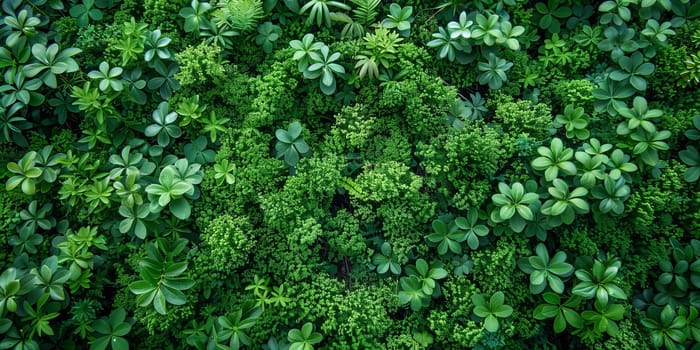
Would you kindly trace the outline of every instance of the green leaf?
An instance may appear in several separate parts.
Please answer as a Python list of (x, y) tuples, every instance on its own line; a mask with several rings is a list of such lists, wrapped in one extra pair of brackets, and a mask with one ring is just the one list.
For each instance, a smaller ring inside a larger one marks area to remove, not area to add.
[(170, 201), (169, 208), (172, 214), (179, 219), (184, 220), (190, 217), (191, 213), (191, 208), (189, 202), (184, 198), (179, 198), (174, 200)]
[(489, 314), (485, 319), (484, 322), (484, 326), (487, 331), (492, 332), (496, 332), (499, 328), (499, 324), (497, 318), (493, 315)]

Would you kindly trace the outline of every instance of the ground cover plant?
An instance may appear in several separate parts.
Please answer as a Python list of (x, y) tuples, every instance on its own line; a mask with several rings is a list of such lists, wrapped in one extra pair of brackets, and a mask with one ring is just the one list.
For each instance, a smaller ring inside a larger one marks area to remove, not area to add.
[(304, 349), (700, 349), (700, 19), (700, 2), (689, 0), (476, 0), (470, 1), (292, 0), (4, 0), (0, 25), (0, 181), (0, 240), (6, 245), (0, 252), (0, 349)]

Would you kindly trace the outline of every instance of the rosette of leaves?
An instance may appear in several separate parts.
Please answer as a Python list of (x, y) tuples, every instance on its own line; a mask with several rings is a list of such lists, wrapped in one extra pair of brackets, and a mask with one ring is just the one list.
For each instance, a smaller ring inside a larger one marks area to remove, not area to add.
[(215, 160), (216, 154), (215, 150), (207, 149), (208, 142), (206, 136), (199, 136), (190, 143), (186, 144), (184, 148), (185, 157), (189, 162), (202, 164), (209, 163), (213, 163)]
[(621, 304), (605, 303), (599, 299), (594, 302), (594, 310), (586, 310), (581, 313), (581, 316), (585, 322), (585, 324), (591, 325), (594, 332), (598, 336), (604, 332), (611, 336), (615, 336), (620, 330), (615, 321), (619, 321), (623, 319), (625, 309)]
[(473, 295), (471, 298), (474, 305), (474, 314), (479, 317), (484, 318), (484, 328), (490, 332), (496, 332), (499, 328), (499, 318), (506, 318), (513, 314), (513, 308), (510, 306), (505, 304), (505, 297), (503, 292), (499, 291), (492, 295), (488, 301), (480, 294)]
[(510, 228), (516, 232), (522, 232), (526, 225), (526, 221), (533, 221), (534, 215), (530, 207), (530, 205), (539, 200), (538, 194), (533, 191), (526, 190), (524, 186), (517, 181), (510, 186), (504, 183), (499, 183), (498, 187), (500, 193), (492, 195), (492, 202), (495, 208), (491, 211), (490, 218), (493, 222), (498, 223), (508, 221)]
[(131, 292), (137, 295), (136, 302), (139, 306), (144, 307), (151, 304), (158, 313), (165, 315), (167, 311), (167, 304), (182, 305), (186, 303), (186, 297), (182, 291), (189, 289), (195, 285), (194, 280), (183, 276), (188, 266), (187, 262), (176, 262), (175, 258), (183, 252), (188, 241), (184, 239), (179, 239), (174, 242), (170, 242), (163, 238), (159, 238), (154, 242), (149, 242), (147, 246), (147, 257), (139, 262), (139, 274), (142, 279), (128, 285)]
[(323, 336), (317, 332), (313, 332), (314, 328), (313, 323), (305, 323), (300, 330), (295, 328), (290, 330), (287, 338), (290, 343), (289, 350), (314, 350), (314, 345), (319, 343), (323, 340)]
[(574, 108), (574, 105), (567, 105), (564, 110), (564, 114), (558, 114), (555, 118), (555, 122), (559, 125), (564, 126), (567, 138), (576, 138), (580, 140), (585, 140), (591, 135), (587, 128), (589, 120), (588, 116), (584, 111), (583, 107)]
[(605, 165), (608, 171), (608, 176), (615, 180), (620, 178), (624, 178), (626, 182), (631, 182), (631, 178), (630, 174), (638, 170), (638, 168), (635, 164), (630, 162), (630, 156), (625, 154), (622, 150), (616, 149), (611, 154), (608, 160)]
[(600, 17), (600, 23), (606, 25), (613, 23), (617, 26), (622, 26), (626, 22), (630, 21), (632, 17), (632, 12), (628, 7), (631, 1), (625, 0), (607, 0), (600, 4), (597, 11), (605, 13)]
[(301, 136), (302, 127), (299, 122), (294, 122), (289, 125), (288, 130), (281, 129), (277, 129), (275, 134), (278, 141), (275, 146), (276, 158), (283, 159), (288, 166), (293, 167), (297, 164), (301, 156), (306, 156), (310, 155), (310, 148)]
[(0, 275), (0, 317), (4, 317), (8, 312), (15, 313), (17, 310), (17, 306), (18, 298), (26, 294), (34, 288), (35, 282), (35, 275), (18, 273), (17, 269), (11, 266)]
[[(130, 173), (122, 179), (115, 181), (113, 185), (115, 192), (120, 199), (122, 205), (130, 208), (134, 206), (143, 204), (142, 190), (143, 186), (137, 182), (139, 175), (138, 173)], [(154, 165), (153, 163), (149, 163)]]
[(5, 37), (6, 46), (15, 48), (26, 44), (28, 38), (33, 39), (37, 38), (38, 30), (36, 29), (42, 25), (42, 21), (38, 16), (34, 16), (32, 8), (28, 7), (24, 7), (17, 11), (21, 1), (8, 2), (3, 2), (3, 5), (7, 4), (7, 6), (3, 6), (4, 13), (3, 23), (7, 29), (2, 36)]
[(177, 62), (171, 62), (166, 65), (164, 64), (156, 64), (154, 67), (159, 76), (156, 76), (150, 79), (147, 84), (148, 89), (154, 90), (158, 90), (160, 96), (165, 100), (169, 99), (173, 92), (174, 91), (179, 89), (180, 85), (175, 76), (179, 70)]
[(468, 57), (467, 53), (471, 51), (472, 47), (458, 38), (453, 39), (450, 31), (442, 27), (438, 27), (438, 33), (432, 33), (433, 40), (429, 41), (426, 45), (432, 48), (438, 48), (438, 57), (442, 59), (446, 58), (451, 62), (455, 61), (455, 59), (462, 64), (466, 64), (473, 60), (473, 58)]
[(334, 93), (336, 89), (336, 79), (334, 74), (344, 74), (345, 70), (343, 66), (335, 62), (340, 58), (340, 53), (336, 52), (331, 54), (328, 46), (325, 45), (320, 48), (319, 52), (310, 51), (309, 55), (311, 59), (311, 64), (306, 69), (303, 74), (306, 79), (315, 79), (320, 78), (319, 82), (321, 91), (326, 95), (330, 95)]
[(656, 132), (656, 127), (652, 121), (663, 117), (663, 111), (658, 109), (649, 109), (645, 98), (641, 96), (634, 97), (632, 108), (628, 108), (626, 105), (621, 105), (616, 108), (620, 115), (628, 120), (619, 123), (616, 130), (618, 135), (627, 135), (635, 131), (639, 128), (649, 132)]
[(154, 64), (158, 61), (152, 62), (154, 59), (161, 60), (168, 60), (173, 58), (173, 53), (168, 47), (172, 40), (170, 38), (162, 36), (160, 29), (155, 30), (150, 32), (146, 35), (144, 42), (144, 50), (145, 48), (144, 57), (145, 61)]
[(145, 136), (150, 137), (156, 136), (158, 144), (162, 147), (168, 146), (171, 140), (171, 137), (176, 139), (182, 135), (182, 131), (179, 126), (175, 123), (178, 115), (176, 112), (169, 112), (168, 103), (164, 101), (159, 104), (157, 109), (152, 114), (152, 118), (155, 123), (147, 126), (144, 132)]
[(264, 53), (271, 53), (275, 43), (278, 39), (280, 35), (281, 31), (281, 27), (273, 24), (269, 20), (259, 25), (257, 29), (258, 33), (255, 38), (256, 44), (262, 46)]
[(605, 164), (609, 161), (609, 157), (605, 154), (614, 147), (610, 144), (605, 143), (601, 143), (597, 138), (592, 138), (586, 142), (582, 146), (583, 151), (588, 154), (594, 157), (600, 157)]
[(70, 48), (64, 49), (59, 52), (59, 46), (54, 43), (47, 47), (41, 43), (37, 43), (32, 46), (31, 53), (36, 61), (23, 66), (23, 71), (26, 77), (31, 78), (36, 76), (47, 86), (53, 89), (57, 89), (57, 75), (65, 73), (77, 72), (80, 68), (77, 63), (72, 57), (83, 51), (77, 48)]
[(457, 256), (453, 257), (452, 262), (452, 266), (454, 267), (454, 271), (453, 271), (455, 275), (467, 275), (471, 272), (474, 267), (474, 262), (469, 258), (466, 254), (462, 256)]
[(549, 148), (542, 146), (539, 147), (537, 151), (540, 156), (534, 159), (531, 163), (532, 168), (539, 171), (544, 171), (545, 180), (552, 181), (560, 175), (560, 172), (566, 175), (575, 175), (577, 170), (575, 164), (569, 160), (575, 155), (572, 149), (564, 146), (563, 142), (558, 138), (553, 138)]
[(23, 147), (28, 147), (28, 142), (25, 136), (21, 133), (23, 129), (29, 129), (31, 125), (23, 115), (17, 113), (24, 107), (18, 104), (13, 105), (12, 96), (7, 95), (0, 98), (0, 142), (9, 142), (11, 141)]
[(35, 288), (37, 288), (50, 296), (52, 300), (62, 301), (66, 299), (64, 284), (70, 279), (70, 272), (67, 270), (60, 267), (59, 265), (57, 256), (52, 256), (45, 259), (42, 262), (41, 266), (31, 269), (30, 274), (35, 277), (34, 282)]
[(18, 71), (14, 76), (6, 75), (5, 84), (0, 86), (0, 93), (4, 94), (3, 99), (7, 98), (7, 100), (2, 103), (6, 105), (12, 105), (11, 110), (18, 110), (27, 106), (39, 106), (45, 101), (45, 97), (42, 93), (38, 92), (42, 85), (42, 81), (38, 78), (28, 79), (22, 71)]
[(553, 329), (558, 334), (564, 331), (568, 324), (575, 328), (579, 329), (583, 327), (583, 319), (577, 310), (582, 300), (580, 296), (571, 296), (563, 302), (561, 296), (552, 292), (548, 292), (543, 294), (544, 303), (537, 306), (533, 313), (534, 318), (540, 320), (554, 318)]
[(460, 99), (456, 99), (453, 103), (450, 108), (447, 112), (447, 119), (446, 124), (451, 126), (457, 129), (463, 129), (465, 125), (465, 121), (474, 119), (472, 115), (472, 110), (465, 105), (465, 102)]
[(321, 42), (314, 42), (314, 35), (306, 33), (300, 42), (300, 40), (291, 40), (290, 45), (295, 51), (293, 57), (294, 60), (298, 61), (298, 68), (299, 72), (305, 72), (313, 60), (311, 53), (317, 53), (325, 45)]
[(498, 57), (494, 54), (490, 52), (487, 62), (479, 62), (477, 66), (479, 71), (483, 72), (478, 75), (478, 82), (483, 85), (487, 83), (490, 89), (497, 89), (502, 87), (504, 82), (507, 81), (506, 71), (513, 67), (513, 63), (509, 62), (504, 59)]
[(207, 105), (200, 105), (200, 99), (199, 95), (194, 95), (188, 99), (179, 103), (176, 112), (179, 116), (184, 117), (178, 125), (183, 127), (188, 125), (192, 122), (198, 120), (203, 115), (207, 108)]
[(631, 28), (627, 28), (619, 26), (608, 26), (603, 33), (605, 38), (598, 43), (598, 48), (604, 51), (611, 51), (611, 56), (614, 62), (615, 61), (624, 55), (625, 52), (632, 52), (636, 51), (641, 47), (638, 41), (634, 40), (635, 34), (635, 30)]
[(589, 190), (594, 187), (598, 180), (604, 180), (606, 176), (604, 162), (607, 158), (603, 155), (595, 155), (591, 157), (591, 155), (585, 152), (577, 151), (575, 157), (578, 163), (577, 166), (577, 171), (581, 185), (585, 188)]
[(135, 205), (131, 206), (121, 205), (118, 210), (119, 214), (124, 218), (119, 223), (118, 229), (122, 233), (130, 232), (133, 228), (133, 232), (139, 239), (145, 239), (147, 234), (146, 221), (151, 213), (148, 205)]
[(693, 146), (688, 146), (686, 149), (679, 152), (679, 157), (688, 167), (684, 175), (684, 180), (688, 182), (696, 182), (700, 177), (700, 154), (697, 149)]
[[(662, 46), (667, 45), (667, 40), (669, 35), (675, 35), (676, 33), (672, 28), (673, 24), (667, 21), (660, 24), (658, 21), (652, 18), (647, 20), (646, 26), (641, 32), (641, 34), (647, 37), (656, 43)], [(670, 0), (663, 0), (659, 2), (667, 4), (670, 8)]]
[(421, 288), (424, 294), (428, 295), (439, 296), (440, 292), (440, 288), (437, 281), (447, 277), (447, 273), (442, 263), (438, 262), (427, 263), (424, 259), (420, 258), (416, 261), (415, 266), (408, 266), (406, 270), (409, 276), (418, 276), (421, 283)]
[(606, 174), (602, 185), (595, 186), (591, 191), (591, 195), (595, 198), (600, 200), (600, 203), (597, 208), (603, 213), (612, 213), (615, 215), (621, 215), (624, 211), (624, 203), (630, 195), (630, 188), (627, 186), (624, 178), (619, 178), (616, 180)]
[(123, 68), (119, 67), (114, 67), (110, 68), (109, 63), (102, 61), (99, 66), (98, 70), (90, 71), (88, 74), (88, 78), (99, 80), (99, 90), (105, 92), (109, 92), (110, 90), (119, 92), (123, 90), (123, 81), (119, 78), (123, 72)]
[(632, 96), (636, 93), (635, 89), (630, 86), (626, 85), (610, 80), (602, 80), (600, 83), (598, 88), (592, 90), (593, 97), (595, 98), (594, 105), (595, 111), (600, 112), (606, 112), (613, 116), (616, 116), (618, 108), (625, 107), (623, 100)]
[(508, 21), (504, 21), (500, 23), (500, 31), (503, 33), (495, 39), (498, 44), (504, 45), (511, 50), (516, 51), (520, 49), (520, 41), (516, 38), (525, 33), (525, 28), (522, 26), (514, 26)]
[(620, 69), (612, 71), (609, 76), (612, 80), (630, 84), (634, 88), (639, 91), (644, 91), (647, 87), (647, 83), (644, 77), (649, 76), (654, 72), (654, 65), (649, 62), (644, 62), (644, 58), (641, 52), (637, 51), (630, 56), (623, 56), (618, 59), (618, 64), (620, 65)]
[(406, 268), (408, 275), (400, 279), (400, 287), (398, 295), (399, 299), (401, 305), (409, 305), (413, 311), (419, 311), (423, 308), (428, 306), (432, 297), (436, 297), (440, 295), (440, 287), (437, 281), (446, 277), (448, 272), (443, 268), (442, 263), (435, 263), (429, 264), (423, 259), (417, 259), (415, 267), (410, 266)]
[(561, 251), (557, 252), (551, 259), (546, 247), (543, 243), (539, 243), (536, 248), (536, 256), (525, 257), (518, 260), (518, 266), (524, 272), (530, 275), (530, 291), (534, 294), (538, 294), (544, 291), (548, 285), (555, 293), (562, 294), (564, 291), (564, 283), (562, 279), (571, 276), (574, 271), (574, 267), (570, 264), (566, 262), (566, 253)]
[(605, 261), (595, 259), (592, 265), (580, 268), (575, 271), (575, 275), (579, 282), (572, 288), (572, 294), (580, 296), (586, 299), (595, 299), (603, 305), (608, 304), (611, 298), (626, 300), (627, 296), (621, 288), (617, 284), (619, 270), (621, 266), (620, 260), (616, 258), (612, 258)]
[[(462, 231), (458, 226), (454, 220), (447, 224), (441, 220), (434, 220), (432, 223), (433, 232), (425, 237), (426, 240), (437, 245), (437, 250), (440, 255), (445, 255), (449, 251), (456, 254), (461, 254), (462, 250), (461, 242), (465, 241), (467, 238), (466, 232)], [(478, 246), (478, 238), (477, 240), (477, 248)]]
[(457, 217), (454, 222), (457, 227), (465, 233), (467, 244), (472, 250), (478, 249), (480, 242), (480, 237), (484, 237), (488, 235), (490, 229), (486, 226), (478, 223), (479, 217), (478, 209), (474, 208), (470, 208), (467, 213), (467, 217)]
[(50, 215), (53, 208), (53, 203), (47, 203), (38, 208), (38, 201), (34, 200), (29, 203), (29, 204), (27, 209), (20, 210), (20, 219), (25, 222), (20, 226), (28, 228), (31, 233), (35, 233), (38, 227), (44, 230), (49, 230), (56, 226), (56, 219)]
[(213, 7), (207, 2), (200, 2), (197, 0), (192, 0), (189, 7), (184, 8), (179, 11), (179, 15), (185, 19), (184, 28), (185, 32), (194, 32), (198, 34), (200, 29), (209, 26), (209, 21), (205, 14)]
[(384, 274), (390, 271), (395, 275), (401, 275), (401, 266), (397, 256), (392, 250), (392, 248), (389, 242), (383, 242), (380, 248), (380, 252), (375, 253), (372, 258), (372, 263), (376, 266), (378, 274)]
[(95, 332), (98, 336), (91, 343), (90, 350), (104, 350), (109, 347), (113, 350), (129, 350), (129, 345), (127, 339), (125, 337), (131, 330), (131, 324), (126, 321), (126, 311), (122, 308), (113, 310), (108, 317), (103, 317), (95, 321), (93, 325)]
[(207, 348), (222, 348), (220, 342), (224, 342), (228, 341), (228, 345), (227, 349), (236, 350), (240, 349), (244, 346), (251, 346), (251, 340), (246, 332), (254, 326), (262, 313), (262, 308), (256, 306), (251, 304), (247, 304), (242, 307), (231, 314), (226, 316), (219, 316), (216, 320), (210, 336)]
[(588, 194), (588, 190), (583, 187), (577, 187), (570, 191), (569, 186), (565, 181), (557, 178), (552, 183), (553, 186), (547, 189), (552, 198), (545, 201), (541, 208), (542, 214), (551, 216), (555, 219), (555, 223), (560, 221), (568, 225), (572, 223), (576, 214), (581, 214), (589, 212), (589, 204), (584, 197)]
[(37, 233), (26, 226), (20, 227), (17, 228), (17, 234), (9, 237), (8, 240), (8, 244), (13, 247), (13, 253), (18, 256), (22, 254), (25, 251), (30, 254), (35, 254), (38, 252), (37, 247), (39, 245), (43, 242), (43, 236)]
[(174, 216), (182, 220), (187, 219), (191, 213), (191, 208), (189, 202), (184, 196), (187, 195), (192, 196), (196, 193), (193, 184), (181, 178), (175, 166), (169, 165), (164, 168), (159, 175), (158, 183), (148, 185), (145, 190), (151, 203), (150, 208), (151, 212), (158, 212), (163, 208), (168, 207)]
[(406, 6), (402, 7), (398, 4), (392, 3), (389, 8), (390, 13), (388, 14), (386, 19), (382, 20), (381, 25), (382, 27), (390, 29), (396, 28), (400, 36), (405, 37), (409, 37), (411, 24), (413, 22), (412, 11), (413, 10), (412, 6)]
[(631, 140), (634, 141), (633, 155), (639, 156), (639, 157), (643, 162), (652, 167), (656, 166), (659, 161), (658, 151), (664, 151), (669, 149), (671, 147), (664, 141), (671, 137), (671, 132), (667, 130), (660, 130), (662, 131), (655, 130), (651, 132), (643, 129), (639, 129), (630, 135)]
[(215, 173), (214, 178), (218, 186), (220, 186), (225, 182), (229, 185), (233, 185), (235, 182), (236, 167), (235, 163), (231, 162), (227, 159), (223, 159), (213, 165), (213, 169)]
[(366, 49), (361, 51), (355, 58), (359, 60), (355, 65), (360, 78), (369, 77), (375, 79), (379, 79), (379, 66), (389, 69), (397, 51), (399, 44), (402, 40), (397, 33), (390, 31), (385, 28), (376, 28), (373, 34), (369, 32), (363, 37)]
[(30, 151), (23, 156), (18, 162), (9, 162), (7, 165), (7, 169), (14, 174), (7, 182), (5, 187), (7, 191), (11, 191), (15, 188), (19, 186), (24, 193), (28, 195), (32, 195), (36, 193), (36, 185), (41, 181), (42, 171), (36, 165), (37, 152), (33, 151)]
[(103, 19), (103, 14), (101, 10), (95, 7), (95, 0), (82, 0), (81, 2), (71, 7), (69, 12), (72, 17), (76, 18), (77, 23), (79, 27), (84, 27), (88, 25), (92, 19), (94, 21), (99, 21)]
[(156, 165), (155, 164), (144, 159), (143, 154), (137, 151), (131, 153), (131, 146), (128, 145), (123, 147), (120, 154), (114, 154), (109, 157), (108, 162), (115, 167), (109, 171), (109, 178), (113, 180), (123, 176), (136, 175), (138, 176), (151, 174), (155, 169)]
[(472, 29), (471, 36), (473, 39), (488, 46), (494, 46), (498, 41), (503, 39), (504, 36), (500, 29), (500, 16), (496, 14), (491, 14), (487, 17), (480, 13), (477, 13), (475, 19), (475, 23)]
[(680, 304), (687, 304), (689, 300), (691, 305), (698, 306), (693, 288), (700, 288), (700, 249), (700, 241), (694, 239), (688, 244), (684, 246), (675, 239), (670, 239), (671, 248), (667, 256), (660, 260), (659, 265), (661, 272), (655, 284), (658, 293), (654, 297), (654, 302), (658, 305), (663, 305), (670, 304), (675, 307)]
[(698, 310), (691, 306), (687, 308), (681, 307), (686, 315), (679, 314), (671, 305), (667, 305), (663, 308), (653, 305), (646, 311), (646, 317), (641, 320), (641, 324), (648, 330), (653, 345), (659, 348), (664, 347), (667, 349), (686, 349), (683, 345), (690, 336), (696, 341), (700, 340), (700, 335), (695, 328), (688, 332), (689, 322), (698, 320)]
[(539, 27), (548, 31), (551, 33), (559, 33), (561, 30), (561, 24), (560, 20), (564, 20), (572, 15), (572, 9), (565, 4), (567, 3), (557, 0), (548, 0), (547, 3), (539, 2), (535, 4), (535, 9), (541, 16), (539, 22)]

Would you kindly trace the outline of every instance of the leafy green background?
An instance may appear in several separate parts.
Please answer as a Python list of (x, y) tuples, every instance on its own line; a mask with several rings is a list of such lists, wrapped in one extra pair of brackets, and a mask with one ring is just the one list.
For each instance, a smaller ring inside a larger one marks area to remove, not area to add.
[(0, 349), (465, 349), (700, 349), (700, 155), (700, 4), (690, 0), (485, 0), (461, 1), (299, 0), (3, 0), (0, 27), (0, 176), (6, 188), (0, 192), (0, 239), (7, 244), (0, 257)]

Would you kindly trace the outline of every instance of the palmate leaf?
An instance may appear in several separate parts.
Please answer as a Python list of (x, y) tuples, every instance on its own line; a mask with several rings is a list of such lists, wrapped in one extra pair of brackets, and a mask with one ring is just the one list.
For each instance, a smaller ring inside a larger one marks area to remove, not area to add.
[(105, 350), (111, 345), (111, 350), (128, 350), (129, 348), (128, 342), (124, 337), (131, 331), (131, 323), (125, 322), (126, 316), (126, 312), (122, 307), (111, 312), (108, 319), (104, 317), (94, 322), (94, 328), (97, 333), (102, 335), (91, 342), (90, 350)]
[(189, 33), (189, 32), (193, 32), (198, 33), (201, 28), (208, 25), (208, 19), (204, 15), (213, 7), (207, 2), (200, 2), (197, 0), (192, 0), (189, 8), (184, 8), (179, 11), (179, 16), (185, 18), (184, 30)]
[(400, 278), (400, 289), (398, 293), (399, 300), (401, 305), (410, 305), (411, 310), (418, 311), (429, 304), (431, 296), (424, 294), (421, 281), (418, 276), (413, 275)]
[(459, 243), (463, 242), (467, 237), (467, 234), (459, 229), (455, 222), (451, 222), (449, 225), (440, 220), (433, 220), (432, 227), (434, 232), (424, 237), (430, 242), (438, 244), (437, 250), (440, 255), (446, 254), (448, 250), (456, 254), (460, 254), (462, 252), (462, 248)]
[(498, 318), (507, 318), (513, 313), (513, 309), (510, 305), (505, 305), (505, 296), (503, 292), (498, 291), (492, 295), (488, 302), (481, 294), (476, 294), (471, 297), (474, 307), (473, 311), (476, 316), (484, 318), (484, 326), (487, 331), (492, 332), (496, 332), (499, 328)]
[(276, 157), (284, 159), (285, 163), (290, 166), (295, 166), (298, 162), (301, 156), (309, 155), (310, 148), (306, 142), (301, 137), (302, 127), (299, 122), (294, 122), (289, 125), (287, 130), (281, 129), (277, 129), (275, 133), (278, 140), (275, 145)]
[(581, 302), (581, 298), (577, 296), (573, 296), (566, 301), (562, 303), (562, 298), (555, 293), (549, 292), (543, 294), (544, 304), (540, 304), (534, 309), (533, 313), (534, 319), (542, 320), (554, 318), (553, 327), (556, 334), (563, 332), (566, 328), (568, 324), (578, 329), (583, 327), (584, 323), (582, 318), (579, 313), (575, 310)]

